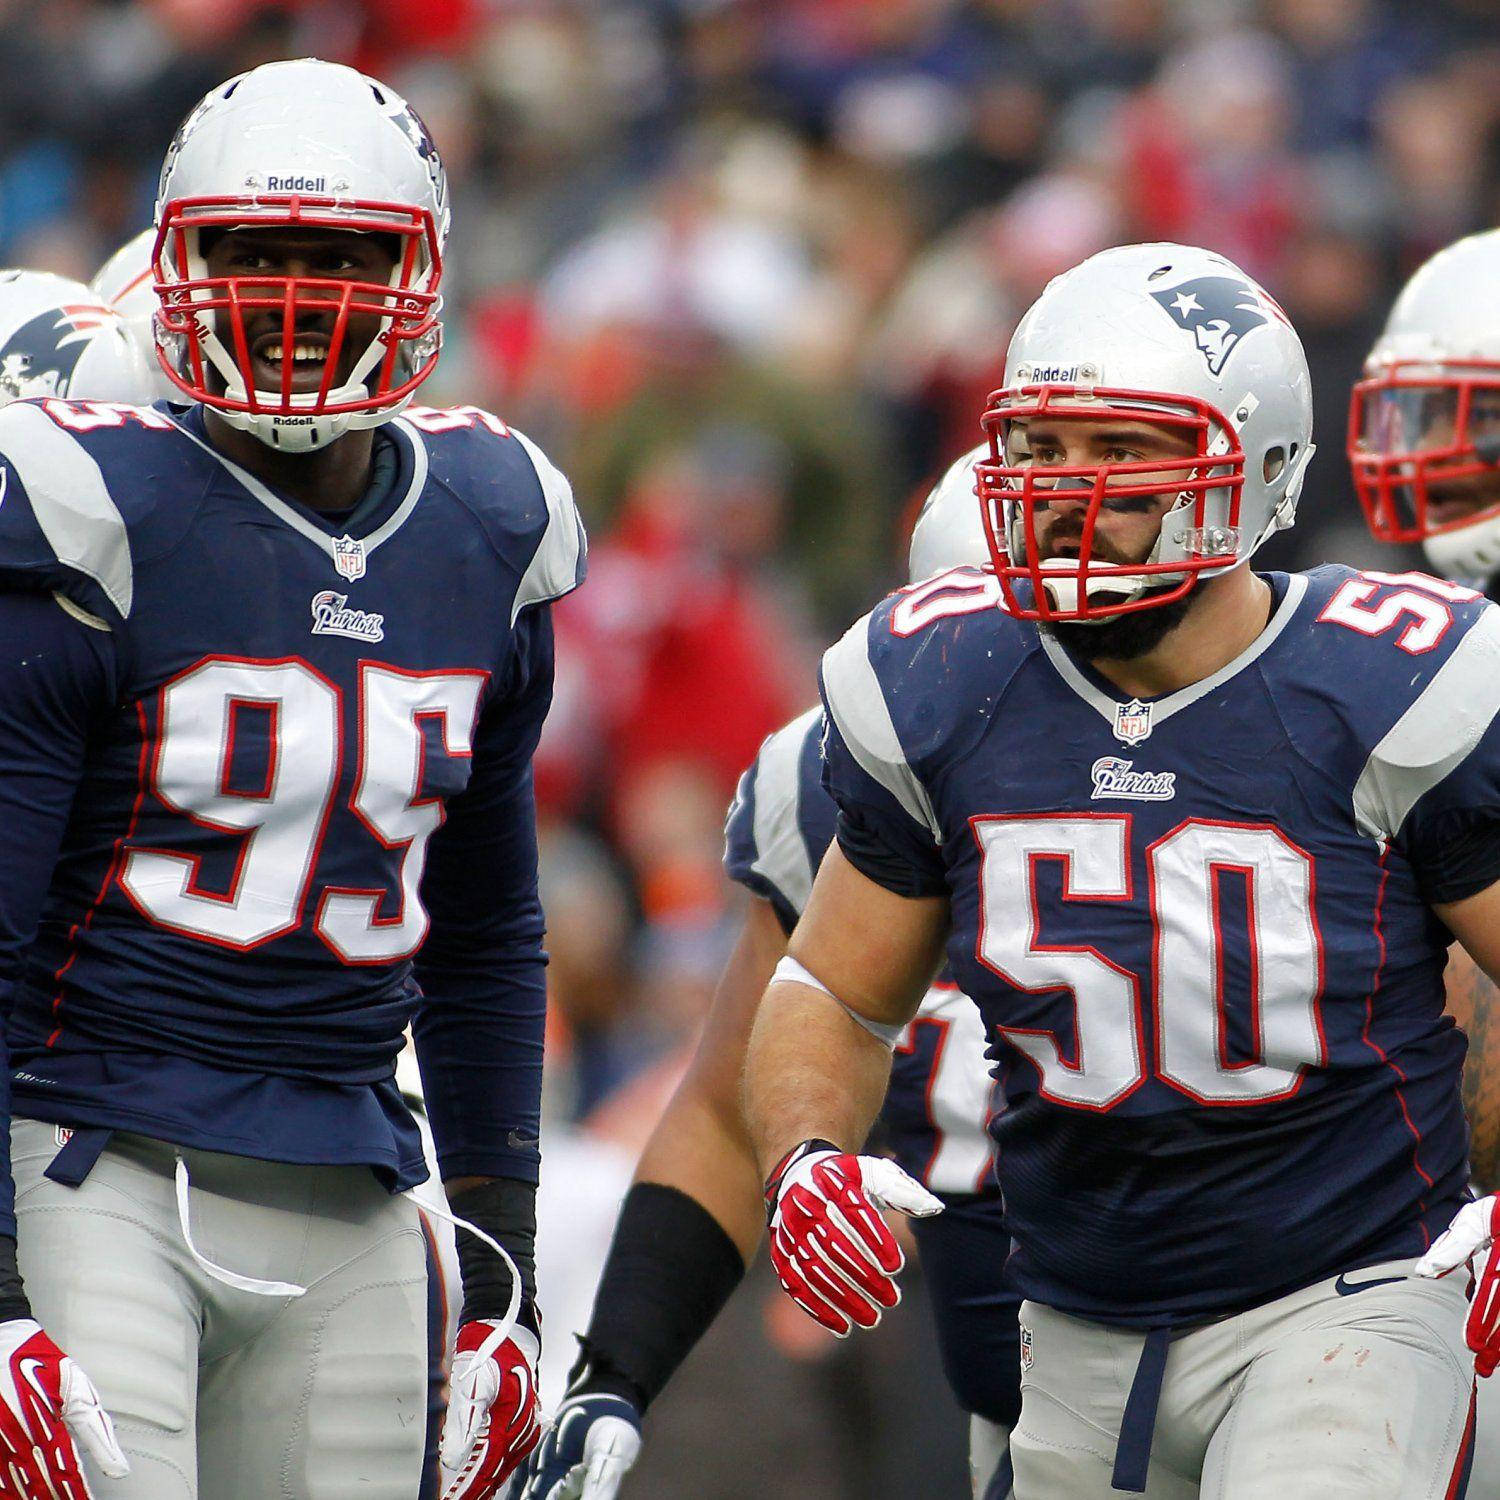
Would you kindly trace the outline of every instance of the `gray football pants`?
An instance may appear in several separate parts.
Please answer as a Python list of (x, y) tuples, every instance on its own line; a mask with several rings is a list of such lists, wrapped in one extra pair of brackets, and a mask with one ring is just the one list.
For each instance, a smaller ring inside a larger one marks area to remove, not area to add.
[[(1328, 1280), (1243, 1314), (1184, 1333), (1170, 1344), (1151, 1449), (1148, 1500), (1454, 1500), (1471, 1446), (1472, 1358), (1465, 1346), (1466, 1278), (1424, 1281), (1410, 1276), (1412, 1261), (1358, 1269), (1344, 1284), (1367, 1289), (1340, 1296)], [(1111, 1485), (1117, 1438), (1144, 1335), (1097, 1325), (1027, 1301), (1020, 1312), (1023, 1334), (1022, 1412), (1010, 1442), (1018, 1500), (1119, 1500)]]
[(54, 1126), (18, 1119), (12, 1127), (20, 1267), (35, 1315), (57, 1344), (85, 1368), (111, 1414), (133, 1472), (119, 1481), (88, 1473), (97, 1500), (415, 1500), (420, 1491), (429, 1412), (429, 1314), (426, 1245), (415, 1204), (383, 1190), (367, 1167), (290, 1166), (188, 1150), (192, 1239), (206, 1258), (241, 1275), (305, 1286), (304, 1297), (271, 1297), (226, 1286), (206, 1273), (184, 1243), (174, 1189), (175, 1149), (140, 1136), (117, 1133), (80, 1187), (61, 1186), (42, 1175), (60, 1147)]
[(977, 1415), (970, 1415), (969, 1432), (969, 1453), (972, 1500), (1013, 1500), (1014, 1492), (1000, 1468), (1004, 1463), (1008, 1474), (1008, 1427)]

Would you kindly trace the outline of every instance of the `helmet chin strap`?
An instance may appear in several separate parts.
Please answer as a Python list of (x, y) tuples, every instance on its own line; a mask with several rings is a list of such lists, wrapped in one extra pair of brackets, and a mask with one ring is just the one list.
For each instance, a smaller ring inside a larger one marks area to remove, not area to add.
[[(1082, 580), (1084, 600), (1090, 604), (1108, 598), (1111, 602), (1128, 603), (1142, 597), (1153, 588), (1175, 586), (1181, 575), (1144, 574), (1131, 571), (1128, 564), (1091, 563), (1089, 576)], [(1059, 571), (1067, 576), (1044, 577), (1044, 585), (1055, 610), (1073, 614), (1079, 607), (1079, 583), (1076, 559), (1058, 557), (1042, 560), (1037, 566), (1044, 575)], [(1114, 616), (1086, 617), (1067, 622), (1084, 625), (1109, 623)], [(1096, 573), (1096, 569), (1108, 570)]]
[[(1081, 580), (1084, 601), (1091, 603), (1108, 597), (1112, 602), (1129, 603), (1141, 598), (1154, 587), (1172, 587), (1181, 581), (1181, 575), (1142, 574), (1131, 570), (1132, 565), (1095, 560), (1090, 562), (1088, 575)], [(1080, 583), (1077, 558), (1056, 557), (1039, 560), (1038, 567), (1043, 574), (1058, 574), (1063, 576), (1045, 577), (1043, 585), (1055, 610), (1065, 614), (1074, 614), (1079, 608)], [(1058, 479), (1050, 492), (1093, 491), (1093, 483), (1080, 476), (1066, 476)], [(1025, 537), (1017, 508), (1012, 523), (1014, 555), (1024, 556)], [(1151, 505), (1151, 497), (1124, 497), (1116, 509), (1138, 511)], [(1113, 616), (1097, 618), (1086, 617), (1069, 623), (1088, 624), (1106, 624)], [(1161, 544), (1159, 536), (1151, 554), (1145, 561), (1154, 561)], [(1139, 506), (1129, 503), (1138, 499), (1143, 503)], [(1106, 491), (1105, 507), (1110, 506)]]
[[(356, 413), (324, 414), (310, 410), (306, 417), (276, 415), (264, 412), (220, 410), (217, 414), (229, 425), (249, 433), (271, 448), (281, 452), (304, 453), (325, 447), (356, 425), (352, 420)], [(364, 398), (368, 394), (364, 384), (352, 382), (329, 391), (329, 402), (345, 402)], [(242, 402), (247, 399), (244, 384), (230, 384), (224, 393), (229, 399)], [(280, 393), (257, 391), (255, 396), (265, 405), (280, 403)], [(310, 393), (306, 399), (310, 407), (316, 393)], [(295, 394), (291, 399), (294, 406), (300, 403)], [(391, 413), (381, 413), (382, 421)]]

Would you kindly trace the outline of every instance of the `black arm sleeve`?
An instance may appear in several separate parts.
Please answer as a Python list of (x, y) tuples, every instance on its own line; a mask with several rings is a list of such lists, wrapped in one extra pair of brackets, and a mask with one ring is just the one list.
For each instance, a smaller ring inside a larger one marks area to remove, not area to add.
[(690, 1196), (663, 1184), (636, 1182), (625, 1199), (596, 1296), (588, 1333), (580, 1338), (581, 1352), (569, 1391), (620, 1395), (644, 1411), (705, 1333), (745, 1274), (745, 1263), (737, 1247), (712, 1215)]
[[(449, 1204), (455, 1216), (467, 1221), (504, 1246), (513, 1260), (521, 1280), (522, 1300), (519, 1322), (540, 1334), (534, 1310), (535, 1294), (536, 1184), (505, 1178), (482, 1182), (452, 1195)], [(460, 1323), (503, 1316), (508, 1307), (513, 1284), (509, 1268), (490, 1246), (462, 1228), (457, 1228), (456, 1245), (464, 1294)]]

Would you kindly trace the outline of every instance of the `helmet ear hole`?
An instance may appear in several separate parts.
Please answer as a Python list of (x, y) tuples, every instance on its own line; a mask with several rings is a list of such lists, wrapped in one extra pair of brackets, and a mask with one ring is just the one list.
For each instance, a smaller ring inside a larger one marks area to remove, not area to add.
[[(1288, 456), (1286, 450), (1278, 445), (1268, 449), (1264, 456), (1262, 468), (1264, 481), (1268, 484), (1273, 483), (1285, 470)], [(1296, 451), (1296, 444), (1292, 445), (1292, 456)]]

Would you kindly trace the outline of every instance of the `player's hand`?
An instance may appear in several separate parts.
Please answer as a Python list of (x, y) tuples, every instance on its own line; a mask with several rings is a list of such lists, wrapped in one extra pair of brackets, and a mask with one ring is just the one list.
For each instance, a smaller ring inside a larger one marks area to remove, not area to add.
[(441, 1443), (441, 1460), (450, 1477), (441, 1500), (496, 1500), (512, 1473), (536, 1445), (540, 1435), (536, 1373), (540, 1351), (538, 1338), (524, 1327), (513, 1327), (506, 1333), (504, 1324), (479, 1318), (461, 1325), (450, 1380), (450, 1400)]
[(770, 1254), (781, 1286), (805, 1312), (841, 1338), (855, 1326), (874, 1327), (885, 1310), (901, 1300), (895, 1278), (905, 1258), (880, 1210), (887, 1207), (923, 1217), (941, 1212), (942, 1202), (889, 1159), (844, 1153), (828, 1141), (815, 1140), (802, 1143), (784, 1158), (766, 1183)]
[(1491, 1375), (1500, 1363), (1500, 1197), (1491, 1196), (1466, 1204), (1416, 1265), (1417, 1275), (1432, 1278), (1443, 1276), (1488, 1250), (1482, 1268), (1475, 1267), (1476, 1278), (1466, 1325), (1466, 1342), (1475, 1355), (1475, 1370), (1482, 1378)]
[(15, 1500), (88, 1500), (92, 1493), (83, 1474), (78, 1451), (80, 1446), (106, 1477), (119, 1478), (129, 1473), (129, 1464), (117, 1441), (112, 1422), (91, 1382), (80, 1366), (61, 1352), (34, 1319), (16, 1319), (0, 1323), (0, 1494)]
[(615, 1500), (624, 1477), (635, 1462), (641, 1447), (641, 1414), (633, 1403), (617, 1395), (599, 1393), (573, 1395), (563, 1401), (526, 1466), (524, 1487), (516, 1500)]

